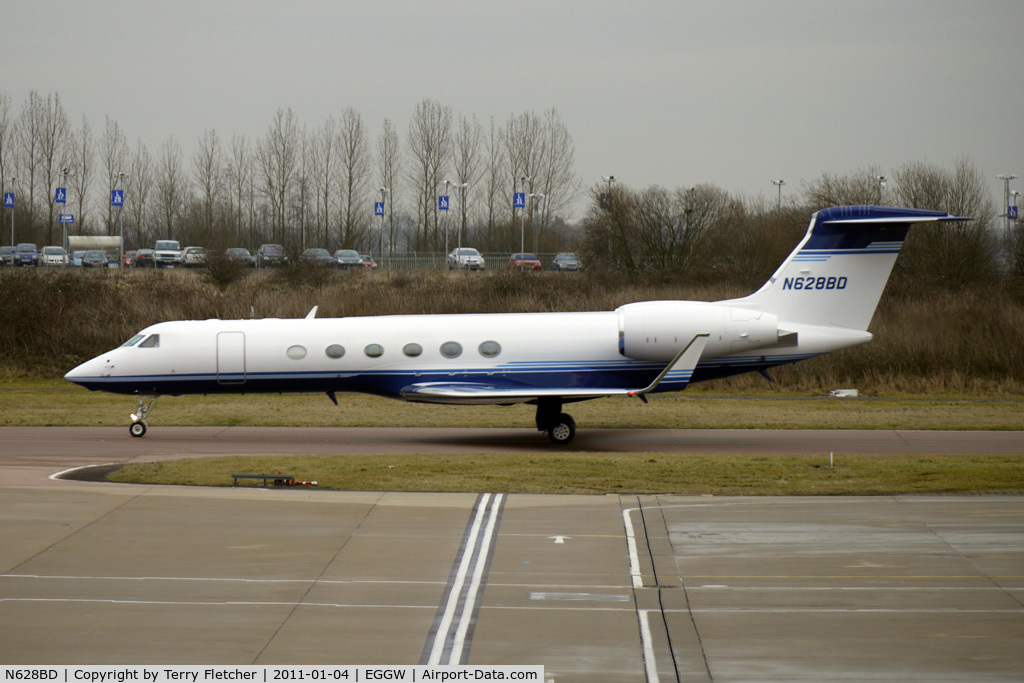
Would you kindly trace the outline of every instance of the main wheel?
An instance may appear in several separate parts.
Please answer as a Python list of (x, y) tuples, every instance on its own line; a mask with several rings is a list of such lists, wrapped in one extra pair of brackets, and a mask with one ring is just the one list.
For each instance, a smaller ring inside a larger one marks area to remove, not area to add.
[(147, 428), (146, 423), (142, 421), (132, 422), (129, 428), (131, 436), (136, 437), (141, 437), (145, 435)]
[(570, 415), (563, 413), (559, 415), (557, 424), (548, 429), (548, 437), (554, 444), (563, 445), (570, 443), (574, 438), (576, 427), (574, 420)]

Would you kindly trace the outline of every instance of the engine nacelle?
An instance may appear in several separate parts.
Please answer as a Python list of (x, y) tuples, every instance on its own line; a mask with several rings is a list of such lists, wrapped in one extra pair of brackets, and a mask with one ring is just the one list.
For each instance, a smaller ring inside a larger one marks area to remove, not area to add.
[(777, 344), (779, 340), (776, 315), (760, 311), (699, 302), (667, 301), (655, 301), (630, 304), (618, 308), (619, 322), (619, 350), (624, 356), (639, 360), (670, 362), (696, 335), (709, 334), (702, 357), (706, 358), (745, 352)]

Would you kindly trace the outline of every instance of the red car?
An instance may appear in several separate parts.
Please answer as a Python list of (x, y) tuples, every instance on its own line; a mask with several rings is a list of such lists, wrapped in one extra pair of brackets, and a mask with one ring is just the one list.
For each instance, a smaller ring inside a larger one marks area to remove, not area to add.
[(538, 271), (542, 268), (541, 263), (535, 254), (525, 253), (517, 253), (511, 255), (509, 263), (509, 269), (513, 270), (517, 269), (521, 271)]
[(130, 250), (125, 252), (123, 256), (123, 261), (122, 265), (125, 267), (132, 267), (133, 265), (136, 253), (136, 250)]

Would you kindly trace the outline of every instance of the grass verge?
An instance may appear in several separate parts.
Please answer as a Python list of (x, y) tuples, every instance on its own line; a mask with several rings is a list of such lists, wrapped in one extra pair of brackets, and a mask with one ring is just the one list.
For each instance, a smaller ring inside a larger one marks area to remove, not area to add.
[(231, 472), (283, 472), (304, 480), (316, 480), (320, 489), (380, 491), (535, 493), (539, 494), (696, 494), (773, 496), (792, 495), (885, 495), (915, 493), (1024, 492), (1024, 456), (837, 456), (832, 468), (827, 457), (791, 456), (721, 456), (581, 453), (547, 455), (523, 454), (467, 455), (279, 456), (205, 458), (126, 465), (107, 476), (110, 481), (145, 484), (232, 486)]
[[(626, 398), (601, 399), (565, 406), (581, 428), (666, 428), (881, 429), (1023, 430), (1022, 398), (962, 398), (900, 397), (841, 399), (795, 395), (717, 396), (698, 389), (676, 394), (651, 396), (649, 404)], [(165, 396), (156, 405), (150, 419), (151, 425), (243, 426), (486, 427), (533, 427), (535, 409), (531, 406), (453, 406), (414, 404), (363, 395), (338, 395), (339, 407), (320, 394)], [(128, 426), (128, 415), (137, 407), (134, 397), (91, 392), (59, 380), (10, 379), (0, 383), (0, 426)]]

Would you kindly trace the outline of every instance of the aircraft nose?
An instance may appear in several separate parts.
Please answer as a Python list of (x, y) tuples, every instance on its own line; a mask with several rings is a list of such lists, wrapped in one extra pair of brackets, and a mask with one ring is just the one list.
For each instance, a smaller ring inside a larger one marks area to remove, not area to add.
[(93, 388), (90, 384), (94, 383), (98, 380), (105, 374), (109, 375), (109, 372), (105, 373), (101, 372), (107, 364), (101, 356), (82, 363), (64, 375), (64, 379), (88, 388)]

